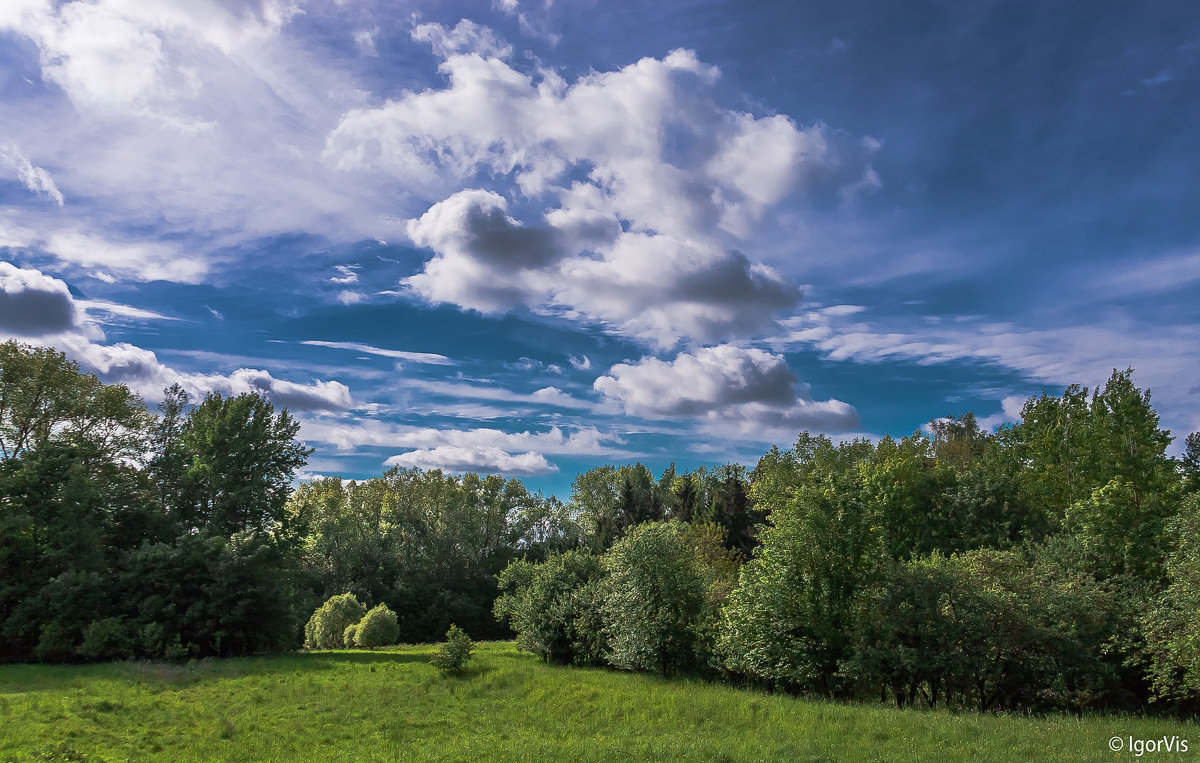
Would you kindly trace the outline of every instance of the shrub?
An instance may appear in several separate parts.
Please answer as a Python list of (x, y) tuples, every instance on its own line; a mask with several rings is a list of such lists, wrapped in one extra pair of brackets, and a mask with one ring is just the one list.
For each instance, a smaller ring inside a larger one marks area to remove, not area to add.
[(365, 615), (355, 628), (354, 635), (354, 641), (357, 646), (365, 648), (373, 648), (395, 644), (398, 638), (399, 630), (396, 614), (384, 604), (379, 604)]
[(474, 643), (467, 634), (456, 626), (452, 624), (446, 634), (447, 641), (440, 645), (430, 660), (431, 664), (443, 673), (461, 674), (474, 653)]
[(99, 660), (126, 659), (133, 656), (134, 645), (129, 633), (129, 627), (123, 618), (113, 617), (93, 621), (86, 629), (83, 641), (78, 651), (86, 658)]
[(355, 624), (348, 625), (344, 631), (343, 640), (343, 645), (347, 648), (354, 648), (356, 645), (356, 636), (358, 627), (358, 623), (353, 623)]
[(317, 648), (334, 649), (342, 646), (347, 626), (359, 622), (364, 616), (366, 609), (352, 593), (346, 593), (332, 597), (313, 613), (305, 629), (305, 647), (311, 649)]
[(600, 558), (582, 551), (551, 555), (543, 564), (534, 565), (524, 560), (516, 560), (500, 574), (499, 586), (505, 592), (496, 600), (494, 610), (497, 620), (507, 619), (517, 635), (518, 649), (540, 655), (546, 661), (562, 664), (597, 664), (603, 661), (603, 640), (601, 633), (596, 584), (603, 574)]

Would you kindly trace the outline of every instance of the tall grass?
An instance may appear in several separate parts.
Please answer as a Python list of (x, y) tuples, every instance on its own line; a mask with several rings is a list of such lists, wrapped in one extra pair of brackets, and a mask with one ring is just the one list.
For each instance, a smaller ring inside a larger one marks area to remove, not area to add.
[(1106, 760), (1131, 758), (1108, 750), (1110, 737), (1139, 740), (1177, 737), (1189, 740), (1189, 753), (1150, 755), (1155, 761), (1194, 757), (1200, 750), (1200, 726), (1160, 719), (997, 716), (893, 709), (787, 698), (697, 682), (673, 681), (614, 672), (553, 667), (515, 651), (510, 643), (481, 644), (473, 669), (461, 677), (443, 676), (428, 663), (433, 646), (408, 646), (373, 652), (336, 651), (200, 662), (185, 666), (150, 663), (121, 663), (87, 666), (0, 666), (0, 761), (17, 760), (744, 760)]

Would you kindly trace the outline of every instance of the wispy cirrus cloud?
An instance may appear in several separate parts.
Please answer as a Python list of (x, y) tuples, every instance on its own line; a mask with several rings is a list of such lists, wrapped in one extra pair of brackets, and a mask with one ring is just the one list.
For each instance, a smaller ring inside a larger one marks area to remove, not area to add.
[(361, 353), (411, 362), (434, 365), (456, 365), (455, 361), (444, 355), (433, 353), (416, 352), (386, 349), (358, 342), (340, 342), (316, 340), (304, 340), (299, 344)]

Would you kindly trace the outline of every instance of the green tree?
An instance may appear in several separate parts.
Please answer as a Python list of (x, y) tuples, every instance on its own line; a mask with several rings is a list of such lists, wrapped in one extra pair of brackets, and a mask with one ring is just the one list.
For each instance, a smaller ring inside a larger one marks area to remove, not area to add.
[(757, 556), (742, 567), (740, 579), (723, 609), (719, 647), (728, 670), (788, 691), (815, 691), (830, 695), (839, 691), (838, 667), (850, 643), (853, 603), (860, 588), (871, 584), (884, 559), (882, 543), (867, 506), (861, 501), (856, 465), (871, 453), (870, 444), (857, 441), (834, 446), (827, 438), (802, 434), (791, 452), (771, 451), (757, 465), (751, 493), (759, 506), (770, 512)]
[(1149, 658), (1148, 675), (1157, 698), (1161, 700), (1185, 700), (1193, 706), (1200, 698), (1200, 494), (1192, 493), (1185, 500), (1178, 515), (1172, 521), (1168, 528), (1175, 539), (1175, 546), (1168, 558), (1166, 567), (1169, 584), (1155, 599), (1153, 608), (1143, 619)]
[(181, 477), (175, 508), (185, 530), (195, 529), (226, 537), (243, 530), (267, 531), (283, 540), (291, 539), (296, 531), (285, 508), (295, 470), (303, 466), (312, 450), (294, 440), (300, 426), (285, 409), (277, 413), (268, 399), (254, 392), (226, 398), (217, 393), (211, 393), (191, 411), (178, 433), (178, 449), (187, 459), (187, 466)]
[(474, 643), (466, 633), (456, 625), (451, 624), (445, 635), (446, 641), (439, 646), (430, 660), (431, 664), (441, 672), (451, 674), (460, 674), (464, 672), (475, 651)]
[(1193, 432), (1187, 436), (1185, 443), (1185, 450), (1180, 462), (1180, 466), (1183, 479), (1183, 489), (1185, 493), (1195, 493), (1200, 492), (1200, 432)]
[(884, 700), (889, 694), (899, 706), (915, 703), (979, 709), (1066, 709), (1078, 711), (1103, 701), (1115, 683), (1115, 671), (1102, 659), (1101, 650), (1113, 624), (1114, 603), (1107, 591), (1088, 576), (1030, 563), (1019, 553), (983, 549), (949, 557), (939, 553), (893, 564), (886, 575), (857, 600), (854, 647), (842, 670), (847, 679)]
[(605, 554), (602, 615), (609, 642), (611, 664), (625, 669), (653, 671), (665, 675), (695, 667), (699, 661), (696, 651), (698, 626), (704, 611), (706, 594), (704, 573), (693, 549), (687, 541), (683, 524), (672, 521), (637, 525)]
[[(147, 448), (151, 416), (140, 399), (122, 385), (105, 385), (55, 350), (31, 347), (10, 341), (0, 344), (0, 637), (0, 659), (29, 659), (41, 639), (40, 630), (49, 623), (46, 606), (30, 606), (51, 581), (64, 574), (99, 575), (105, 580), (122, 552), (142, 542), (160, 539), (166, 527), (155, 510), (150, 484), (139, 467)], [(75, 644), (62, 649), (46, 649), (42, 653), (60, 660)], [(71, 627), (69, 638), (81, 638), (80, 629)]]

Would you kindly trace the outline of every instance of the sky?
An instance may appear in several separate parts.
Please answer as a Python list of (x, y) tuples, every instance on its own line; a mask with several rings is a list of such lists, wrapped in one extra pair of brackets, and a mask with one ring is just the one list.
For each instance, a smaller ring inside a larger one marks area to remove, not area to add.
[(839, 439), (906, 435), (934, 418), (971, 411), (989, 428), (1017, 419), (1024, 399), (1076, 383), (1092, 388), (1129, 366), (1179, 443), (1200, 424), (1200, 8), (1192, 2), (775, 2), (236, 0), (5, 0), (0, 6), (0, 336), (57, 348), (105, 381), (126, 383), (154, 407), (176, 381), (194, 396), (261, 391), (292, 413), (313, 453), (302, 476), (372, 477), (391, 466), (500, 473), (566, 499), (574, 475), (593, 466), (641, 461), (655, 470), (755, 461), (772, 445), (788, 448), (802, 429)]

